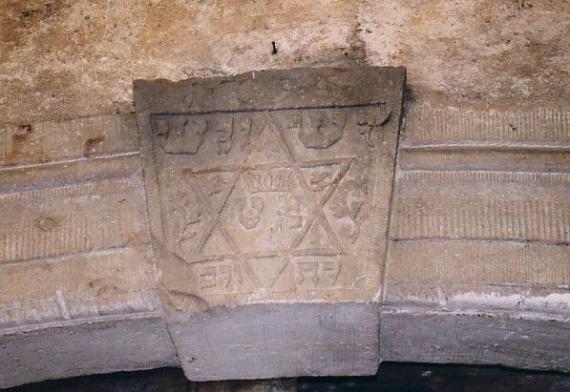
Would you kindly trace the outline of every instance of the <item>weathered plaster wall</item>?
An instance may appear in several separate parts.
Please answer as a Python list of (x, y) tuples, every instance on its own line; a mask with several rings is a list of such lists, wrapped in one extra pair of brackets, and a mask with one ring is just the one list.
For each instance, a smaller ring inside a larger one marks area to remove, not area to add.
[[(360, 1), (322, 0), (143, 0), (0, 0), (0, 118), (2, 122), (39, 118), (68, 117), (133, 109), (132, 80), (139, 78), (166, 78), (176, 80), (188, 77), (238, 73), (249, 70), (314, 65), (330, 65), (362, 62), (377, 65), (403, 65), (408, 67), (409, 86), (416, 96), (449, 96), (456, 100), (501, 101), (510, 99), (567, 102), (570, 97), (570, 0), (364, 0)], [(272, 41), (276, 43), (277, 53), (273, 54)]]

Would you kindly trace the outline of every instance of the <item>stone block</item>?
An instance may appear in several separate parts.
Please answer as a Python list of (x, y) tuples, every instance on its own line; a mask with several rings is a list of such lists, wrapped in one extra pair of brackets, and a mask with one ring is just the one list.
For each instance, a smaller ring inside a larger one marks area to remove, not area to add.
[(175, 83), (166, 81), (135, 81), (134, 92), (143, 149), (151, 233), (161, 275), (161, 286), (167, 308), (167, 323), (187, 377), (194, 380), (325, 375), (374, 374), (378, 364), (378, 315), (392, 185), (405, 77), (404, 68), (355, 67), (253, 72), (225, 78), (193, 79)]
[(416, 102), (409, 105), (403, 129), (395, 185), (382, 317), (382, 356), (385, 360), (492, 364), (539, 369), (570, 371), (570, 217), (570, 111), (555, 104), (542, 106), (527, 105), (482, 107), (474, 104), (462, 106)]
[(109, 115), (61, 121), (50, 121), (27, 124), (5, 124), (0, 129), (0, 271), (0, 387), (55, 378), (114, 371), (142, 369), (177, 364), (176, 357), (163, 321), (161, 304), (156, 292), (157, 276), (150, 247), (142, 169), (134, 116)]

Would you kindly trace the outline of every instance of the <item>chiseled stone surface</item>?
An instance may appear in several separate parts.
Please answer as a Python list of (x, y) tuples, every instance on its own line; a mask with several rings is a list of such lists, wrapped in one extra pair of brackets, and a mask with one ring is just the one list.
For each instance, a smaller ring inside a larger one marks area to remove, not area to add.
[(136, 81), (139, 136), (134, 115), (107, 115), (60, 121), (3, 123), (0, 129), (0, 387), (60, 377), (181, 364), (191, 380), (247, 379), (285, 376), (373, 374), (382, 360), (493, 364), (570, 372), (570, 110), (565, 100), (492, 104), (408, 95), (396, 163), (395, 159), (405, 70), (363, 67), (306, 69), (247, 73), (230, 78), (196, 79), (180, 82)]
[(65, 121), (42, 122), (27, 124), (5, 124), (0, 127), (0, 271), (0, 387), (55, 378), (114, 371), (142, 369), (176, 364), (176, 357), (165, 327), (159, 298), (156, 294), (156, 273), (150, 251), (143, 178), (134, 116), (99, 116)]
[(134, 86), (138, 120), (142, 135), (151, 229), (161, 274), (161, 285), (168, 308), (168, 324), (185, 373), (193, 380), (319, 375), (372, 374), (378, 365), (378, 306), (380, 295), (392, 183), (405, 77), (404, 68), (358, 67), (307, 69), (247, 73), (230, 78), (197, 79), (175, 83), (164, 81), (136, 81)]
[(539, 369), (570, 370), (570, 171), (570, 108), (560, 104), (492, 106), (455, 106), (447, 102), (419, 102), (409, 102), (401, 138), (391, 223), (382, 318), (382, 358), (388, 360), (496, 364)]
[(570, 81), (568, 70), (570, 59), (570, 3), (565, 0), (352, 0), (199, 0), (118, 0), (3, 0), (0, 5), (0, 118), (16, 121), (50, 117), (73, 117), (133, 109), (132, 80), (162, 78), (171, 80), (237, 74), (251, 70), (284, 69), (295, 67), (352, 65), (364, 63), (379, 66), (406, 66), (408, 70), (408, 85), (418, 95), (452, 96), (459, 101), (474, 100), (513, 102), (570, 99)]

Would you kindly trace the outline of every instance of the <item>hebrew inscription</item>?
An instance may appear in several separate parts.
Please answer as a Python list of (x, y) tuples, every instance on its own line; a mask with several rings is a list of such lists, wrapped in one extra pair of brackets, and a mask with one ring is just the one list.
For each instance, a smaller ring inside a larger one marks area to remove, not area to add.
[[(156, 181), (147, 182), (161, 208), (151, 225), (167, 254), (163, 269), (178, 293), (192, 293), (211, 302), (236, 302), (280, 298), (323, 298), (332, 293), (348, 300), (378, 291), (385, 247), (386, 226), (399, 120), (403, 74), (397, 70), (364, 68), (353, 70), (301, 70), (240, 75), (236, 79), (180, 83), (159, 97), (149, 97), (153, 82), (135, 84), (140, 123), (146, 124), (143, 135), (148, 146), (146, 165), (156, 172)], [(339, 98), (340, 89), (352, 80), (361, 86), (363, 93)], [(210, 106), (205, 96), (191, 98), (192, 91), (209, 90)], [(365, 82), (367, 75), (378, 82), (374, 92)], [(322, 87), (313, 92), (301, 87), (305, 83)], [(197, 99), (205, 99), (198, 110), (188, 110), (189, 106), (197, 109)], [(238, 86), (235, 91), (226, 90), (229, 83)], [(332, 92), (321, 95), (323, 86)], [(275, 78), (280, 89), (274, 91)]]

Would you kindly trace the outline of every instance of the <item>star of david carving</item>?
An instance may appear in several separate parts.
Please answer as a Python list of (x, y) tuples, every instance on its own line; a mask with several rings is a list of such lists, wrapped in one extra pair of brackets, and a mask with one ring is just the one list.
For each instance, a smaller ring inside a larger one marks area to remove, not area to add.
[[(344, 250), (341, 242), (323, 209), (334, 194), (352, 165), (353, 157), (308, 160), (300, 160), (284, 135), (284, 130), (280, 128), (278, 124), (271, 115), (266, 115), (265, 124), (261, 132), (274, 132), (273, 139), (285, 153), (286, 160), (277, 162), (252, 164), (248, 163), (253, 152), (249, 152), (243, 164), (204, 170), (210, 173), (223, 173), (230, 178), (217, 206), (209, 197), (199, 184), (196, 177), (200, 175), (200, 171), (193, 172), (194, 178), (190, 179), (191, 186), (199, 201), (209, 218), (206, 222), (205, 226), (191, 255), (185, 255), (185, 259), (191, 264), (200, 262), (233, 259), (240, 263), (252, 278), (255, 284), (262, 286), (254, 270), (247, 260), (253, 258), (276, 258), (281, 256), (289, 262), (291, 256), (329, 256), (342, 255)], [(262, 251), (247, 249), (247, 244), (241, 244), (232, 234), (230, 228), (226, 227), (222, 221), (221, 216), (229, 207), (228, 202), (236, 190), (236, 184), (243, 178), (245, 173), (253, 171), (262, 168), (277, 169), (284, 168), (291, 169), (306, 202), (309, 206), (309, 213), (289, 246), (275, 248)], [(307, 169), (331, 165), (335, 168), (332, 177), (325, 187), (321, 188), (322, 192), (318, 192), (311, 185), (303, 171)], [(300, 246), (307, 234), (316, 224), (323, 230), (330, 245), (327, 249), (306, 247), (301, 250)], [(204, 255), (204, 248), (215, 230), (220, 234), (229, 248), (229, 252), (220, 252), (214, 255)], [(286, 263), (277, 275), (281, 274), (286, 267)], [(253, 151), (256, 141), (255, 137), (252, 141)]]

